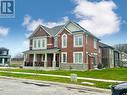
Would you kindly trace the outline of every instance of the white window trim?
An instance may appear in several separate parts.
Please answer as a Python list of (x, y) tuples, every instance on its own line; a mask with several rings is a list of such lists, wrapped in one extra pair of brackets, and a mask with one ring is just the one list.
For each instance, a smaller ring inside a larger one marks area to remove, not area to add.
[[(32, 45), (33, 49), (47, 49), (47, 37), (43, 37), (45, 38), (34, 38), (33, 41), (33, 47)], [(45, 47), (42, 47), (42, 40), (45, 40)], [(34, 47), (34, 42), (36, 39), (36, 47)], [(38, 47), (38, 42), (40, 39), (40, 47)]]
[[(76, 34), (78, 35), (74, 35), (73, 37), (74, 47), (83, 47), (83, 34)], [(82, 36), (82, 45), (76, 45), (75, 41), (75, 37), (77, 36)]]
[[(61, 63), (67, 63), (67, 56), (67, 52), (61, 52)], [(63, 54), (65, 54), (66, 56), (66, 62), (63, 62)]]
[(86, 44), (88, 44), (88, 35), (86, 33)]
[[(66, 36), (66, 40), (67, 40), (67, 34), (64, 34), (62, 35), (62, 48), (67, 48), (67, 43), (66, 43), (66, 46), (65, 47), (63, 42), (63, 36)], [(67, 41), (66, 41), (67, 42)]]
[[(83, 64), (83, 52), (73, 52), (73, 63), (76, 64)], [(81, 63), (77, 62), (79, 63), (75, 62), (75, 54), (77, 53), (81, 53), (82, 55), (82, 62)]]

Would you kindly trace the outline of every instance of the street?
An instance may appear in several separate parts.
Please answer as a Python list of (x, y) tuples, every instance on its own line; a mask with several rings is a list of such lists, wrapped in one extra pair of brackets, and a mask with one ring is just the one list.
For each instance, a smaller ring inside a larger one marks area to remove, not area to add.
[(21, 80), (12, 79), (0, 78), (0, 95), (103, 95), (101, 94), (106, 95), (111, 95), (110, 93), (108, 94), (103, 92), (93, 91), (89, 89), (90, 90), (86, 89), (87, 90), (81, 89), (75, 89), (71, 87), (61, 86), (56, 84), (52, 84), (42, 83), (29, 81)]

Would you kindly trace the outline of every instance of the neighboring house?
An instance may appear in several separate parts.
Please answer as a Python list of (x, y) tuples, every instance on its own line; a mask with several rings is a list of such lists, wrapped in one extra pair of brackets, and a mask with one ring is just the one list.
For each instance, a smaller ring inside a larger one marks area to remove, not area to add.
[(110, 46), (100, 42), (99, 45), (99, 47), (101, 48), (102, 54), (101, 52), (102, 56), (101, 54), (102, 58), (102, 63), (104, 68), (114, 68), (114, 48)]
[(11, 56), (9, 54), (9, 49), (7, 49), (3, 47), (1, 47), (0, 50), (0, 66), (9, 65)]
[(24, 68), (38, 67), (42, 69), (69, 69), (82, 70), (86, 70), (96, 68), (99, 62), (99, 44), (98, 45), (99, 39), (83, 28), (78, 24), (72, 21), (69, 21), (62, 25), (51, 28), (45, 27), (47, 26), (39, 25), (37, 28), (28, 39), (29, 39), (30, 44), (29, 45), (29, 50), (25, 51), (24, 54)]
[(117, 50), (114, 50), (114, 66), (116, 67), (120, 67), (121, 65), (121, 52)]

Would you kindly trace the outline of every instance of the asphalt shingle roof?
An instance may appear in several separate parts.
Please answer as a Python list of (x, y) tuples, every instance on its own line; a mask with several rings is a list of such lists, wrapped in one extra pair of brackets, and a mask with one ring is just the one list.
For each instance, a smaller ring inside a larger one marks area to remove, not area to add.
[(53, 36), (55, 36), (62, 28), (63, 26), (64, 28), (64, 25), (61, 25), (57, 26), (50, 28), (43, 26), (42, 26), (47, 32)]
[[(51, 28), (41, 25), (40, 26), (44, 28), (51, 36), (55, 36), (63, 27), (66, 27), (66, 22), (65, 24), (57, 26)], [(90, 35), (91, 35), (97, 39), (98, 39), (98, 38), (89, 32), (85, 29), (75, 22), (71, 21), (67, 22), (69, 23), (73, 23), (79, 26), (82, 30), (80, 31), (71, 31), (74, 32), (85, 32)], [(29, 38), (33, 36), (31, 34), (31, 36)]]

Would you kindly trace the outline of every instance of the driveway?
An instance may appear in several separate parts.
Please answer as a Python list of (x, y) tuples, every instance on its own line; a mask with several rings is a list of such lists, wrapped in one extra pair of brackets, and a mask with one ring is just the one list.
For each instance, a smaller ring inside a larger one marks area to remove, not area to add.
[(0, 78), (0, 95), (112, 95), (109, 93), (107, 93), (95, 91), (88, 89), (76, 89), (72, 87), (64, 86), (62, 86), (58, 84), (55, 84), (51, 83), (53, 84), (44, 83), (29, 81), (22, 80), (12, 79), (4, 78)]

